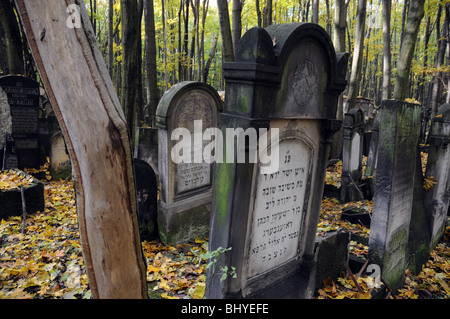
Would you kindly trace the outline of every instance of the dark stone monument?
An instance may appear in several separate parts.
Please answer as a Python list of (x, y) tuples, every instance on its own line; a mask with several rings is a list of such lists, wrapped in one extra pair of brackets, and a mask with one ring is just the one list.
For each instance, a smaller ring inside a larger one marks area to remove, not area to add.
[(12, 120), (12, 135), (15, 142), (18, 160), (18, 168), (40, 168), (39, 129), (39, 84), (32, 79), (21, 76), (5, 76), (0, 78), (0, 85), (7, 94)]
[(329, 277), (333, 280), (336, 280), (342, 272), (346, 270), (344, 262), (348, 264), (349, 254), (350, 233), (342, 229), (334, 232), (330, 232), (325, 235), (320, 235), (316, 240), (316, 284), (315, 291), (323, 287), (323, 281)]
[(360, 183), (362, 176), (362, 166), (363, 144), (365, 125), (364, 114), (362, 110), (358, 108), (354, 108), (344, 115), (344, 134), (342, 158), (341, 194), (341, 202), (345, 203), (351, 201), (362, 200), (362, 193), (360, 189)]
[[(237, 278), (227, 277), (224, 281), (220, 280), (221, 274), (209, 272), (206, 287), (206, 298), (312, 298), (315, 286), (315, 240), (330, 146), (333, 135), (343, 124), (336, 119), (337, 100), (346, 85), (345, 76), (348, 58), (347, 54), (336, 54), (328, 34), (319, 25), (307, 23), (292, 23), (250, 29), (241, 39), (236, 53), (235, 62), (223, 64), (226, 84), (225, 107), (219, 118), (219, 127), (223, 133), (233, 130), (238, 133), (237, 140), (227, 140), (223, 153), (230, 156), (225, 162), (216, 164), (209, 245), (212, 252), (220, 247), (232, 249), (218, 260), (215, 269), (229, 269), (236, 267)], [(244, 150), (246, 161), (240, 161), (239, 157)], [(258, 135), (258, 140), (251, 138), (252, 133)], [(266, 156), (270, 153), (271, 158), (269, 163)], [(249, 142), (242, 146), (248, 137)], [(259, 159), (255, 154), (258, 149)]]
[[(160, 192), (158, 222), (160, 237), (163, 242), (171, 244), (186, 242), (199, 237), (207, 237), (209, 232), (209, 224), (211, 207), (214, 164), (206, 162), (203, 158), (203, 150), (206, 145), (211, 144), (211, 140), (203, 140), (203, 134), (207, 128), (217, 128), (218, 115), (222, 107), (222, 103), (216, 90), (207, 84), (196, 82), (182, 82), (175, 85), (163, 95), (156, 112), (156, 125), (159, 129), (159, 139), (158, 162), (159, 168)], [(183, 142), (189, 144), (189, 150), (187, 148), (176, 149)], [(172, 136), (180, 132), (185, 133), (188, 137)], [(177, 142), (175, 138), (182, 139)]]
[(149, 164), (157, 175), (159, 174), (158, 169), (158, 128), (150, 128), (138, 127), (136, 130), (135, 146), (134, 151), (134, 157), (143, 160)]
[(369, 243), (369, 258), (372, 263), (379, 265), (382, 271), (382, 276), (392, 290), (397, 290), (403, 283), (408, 260), (408, 244), (413, 200), (418, 140), (420, 131), (421, 109), (419, 105), (393, 100), (384, 100), (378, 114), (380, 126), (378, 149), (378, 158), (373, 210)]
[(427, 211), (427, 217), (431, 238), (431, 250), (435, 247), (442, 236), (445, 229), (447, 218), (447, 214), (450, 203), (450, 150), (449, 146), (450, 140), (450, 104), (445, 104), (440, 107), (433, 121), (429, 138), (430, 148), (429, 147), (426, 177), (435, 177), (436, 184), (432, 190), (426, 192), (425, 198), (426, 202), (425, 206)]
[(158, 189), (157, 184), (156, 175), (152, 168), (149, 164), (142, 160), (134, 158), (134, 162), (135, 178), (138, 209), (138, 217), (140, 236), (141, 240), (145, 240), (150, 241), (158, 239), (157, 209), (157, 195)]
[(5, 170), (16, 168), (18, 167), (18, 163), (16, 147), (15, 144), (14, 139), (11, 134), (6, 134), (6, 136), (3, 150), (2, 151), (2, 169)]
[[(22, 216), (23, 212), (22, 207), (22, 200), (20, 188), (14, 188), (16, 189), (0, 190), (0, 220), (13, 216)], [(43, 213), (45, 209), (44, 190), (44, 186), (42, 182), (33, 177), (31, 185), (25, 186), (23, 187), (26, 207), (26, 212), (29, 214), (35, 213), (39, 211)], [(25, 177), (30, 176), (23, 172), (18, 170), (17, 171), (19, 174)]]

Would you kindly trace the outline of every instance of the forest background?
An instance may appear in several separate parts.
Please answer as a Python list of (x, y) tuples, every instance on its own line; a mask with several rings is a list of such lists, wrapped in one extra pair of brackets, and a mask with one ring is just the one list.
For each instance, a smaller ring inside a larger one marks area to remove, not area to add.
[[(126, 115), (129, 128), (132, 134), (136, 126), (151, 126), (158, 102), (166, 90), (176, 83), (187, 80), (206, 82), (219, 91), (224, 91), (222, 62), (233, 60), (238, 41), (243, 34), (252, 27), (294, 22), (314, 22), (319, 24), (330, 34), (337, 52), (350, 52), (349, 70), (347, 76), (349, 83), (344, 95), (351, 101), (360, 96), (374, 100), (375, 105), (380, 105), (382, 99), (398, 98), (420, 103), (428, 110), (431, 116), (436, 114), (437, 107), (449, 99), (448, 91), (450, 51), (449, 30), (450, 0), (234, 0), (84, 0), (98, 41)], [(12, 0), (1, 3), (0, 43), (14, 52), (19, 52), (10, 42), (16, 42), (24, 54), (7, 54), (0, 58), (0, 74), (23, 74), (37, 78), (37, 72), (20, 31), (14, 24), (19, 25)], [(398, 64), (409, 57), (402, 56), (401, 47), (404, 40), (409, 16), (414, 17), (414, 10), (419, 20), (418, 35), (403, 94), (396, 97), (394, 90)]]

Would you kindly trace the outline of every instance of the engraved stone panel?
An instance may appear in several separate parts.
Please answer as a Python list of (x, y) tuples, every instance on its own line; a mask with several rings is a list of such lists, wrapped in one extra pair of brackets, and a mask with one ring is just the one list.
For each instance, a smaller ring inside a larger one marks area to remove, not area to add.
[(175, 196), (185, 192), (211, 185), (211, 173), (212, 164), (205, 163), (203, 160), (203, 148), (211, 142), (209, 141), (202, 141), (202, 144), (195, 140), (195, 134), (194, 121), (201, 120), (202, 128), (201, 134), (203, 135), (204, 130), (210, 127), (214, 127), (216, 121), (213, 121), (213, 116), (217, 116), (217, 112), (214, 111), (214, 105), (215, 101), (203, 91), (198, 90), (194, 90), (186, 94), (175, 109), (174, 114), (173, 129), (180, 128), (187, 128), (191, 134), (191, 163), (185, 163), (175, 164)]
[(254, 208), (252, 221), (251, 240), (249, 251), (249, 263), (248, 274), (249, 278), (261, 274), (285, 263), (297, 256), (298, 245), (301, 225), (304, 212), (305, 195), (311, 160), (311, 151), (308, 145), (299, 139), (288, 139), (280, 142), (280, 167), (277, 173), (271, 174), (258, 174), (256, 184)]

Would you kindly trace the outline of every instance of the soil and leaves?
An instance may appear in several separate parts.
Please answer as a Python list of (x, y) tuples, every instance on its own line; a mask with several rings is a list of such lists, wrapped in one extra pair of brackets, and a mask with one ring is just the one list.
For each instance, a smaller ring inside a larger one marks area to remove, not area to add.
[[(91, 296), (80, 245), (73, 184), (67, 180), (52, 180), (47, 166), (36, 172), (44, 177), (46, 207), (44, 212), (27, 215), (23, 234), (21, 231), (22, 217), (14, 217), (0, 221), (0, 299), (24, 298), (31, 299), (60, 298), (90, 298)], [(193, 242), (174, 246), (164, 245), (157, 241), (141, 243), (147, 264), (148, 293), (150, 297), (172, 299), (188, 298), (197, 299), (204, 297), (207, 268), (215, 266), (213, 260), (225, 251), (209, 252), (207, 239), (197, 239)], [(414, 276), (408, 270), (404, 287), (389, 297), (398, 299), (435, 298), (450, 298), (450, 228), (447, 228), (444, 238), (433, 251), (429, 260), (420, 274)], [(361, 211), (371, 212), (373, 203), (367, 200), (343, 204), (333, 198), (324, 198), (317, 235), (343, 228), (354, 234), (368, 238), (370, 229), (359, 224), (354, 224), (341, 219), (341, 212), (357, 208)], [(364, 270), (357, 274), (344, 273), (334, 281), (330, 279), (325, 280), (323, 288), (316, 293), (316, 299), (332, 298), (337, 299), (350, 298), (354, 299), (371, 298), (373, 279)], [(368, 246), (353, 240), (350, 244), (350, 253), (365, 259), (368, 252)], [(330, 183), (338, 183), (340, 179), (340, 162), (329, 168), (326, 179)], [(16, 176), (2, 177), (2, 187), (9, 188), (19, 187), (22, 182)], [(235, 275), (234, 269), (222, 269), (215, 271), (223, 277)]]

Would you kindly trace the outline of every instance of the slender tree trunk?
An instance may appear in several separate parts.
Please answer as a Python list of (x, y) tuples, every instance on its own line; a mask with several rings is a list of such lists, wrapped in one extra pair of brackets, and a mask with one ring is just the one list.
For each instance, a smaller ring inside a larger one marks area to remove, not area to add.
[[(67, 16), (67, 2), (63, 0), (17, 0), (18, 8), (27, 38), (43, 83), (63, 133), (72, 164), (76, 195), (76, 201), (82, 248), (91, 291), (94, 298), (118, 299), (123, 298), (147, 298), (146, 271), (140, 242), (136, 208), (136, 200), (131, 148), (124, 115), (103, 58), (95, 38), (84, 3), (80, 1), (82, 28), (67, 28), (66, 19), (61, 18)], [(42, 38), (42, 30), (45, 26), (46, 34)], [(60, 18), (51, 20), (52, 16)], [(72, 69), (75, 64), (76, 72)]]
[(236, 52), (239, 41), (241, 37), (242, 22), (241, 21), (241, 14), (243, 5), (243, 1), (239, 0), (233, 0), (232, 15), (232, 33), (233, 49), (235, 54)]
[(23, 54), (22, 41), (19, 25), (15, 14), (14, 5), (10, 0), (2, 0), (0, 3), (0, 45), (1, 49), (0, 58), (0, 74), (23, 74), (25, 73)]
[(232, 38), (231, 31), (229, 15), (228, 10), (228, 4), (227, 0), (217, 0), (217, 4), (219, 16), (219, 20), (222, 38), (223, 50), (223, 56), (225, 62), (230, 62), (234, 61), (234, 54)]
[(109, 0), (108, 15), (108, 68), (111, 78), (113, 75), (114, 54), (113, 45), (113, 41), (114, 17), (114, 0)]
[(210, 52), (209, 57), (205, 65), (205, 67), (203, 71), (203, 82), (206, 83), (207, 83), (209, 72), (210, 67), (213, 59), (214, 59), (215, 54), (218, 41), (218, 38), (214, 33), (213, 38), (213, 42), (212, 47)]
[(442, 94), (442, 89), (444, 81), (443, 78), (443, 73), (440, 68), (444, 65), (445, 51), (447, 46), (448, 20), (447, 14), (442, 27), (442, 31), (441, 33), (440, 25), (441, 15), (443, 7), (440, 4), (436, 22), (436, 38), (438, 44), (437, 63), (437, 70), (433, 79), (433, 84), (431, 100), (431, 118), (434, 118), (436, 115), (439, 107)]
[[(336, 52), (346, 52), (346, 40), (347, 12), (347, 8), (345, 0), (336, 0), (335, 5), (335, 10), (334, 23), (335, 27), (334, 36), (334, 43)], [(331, 153), (331, 157), (335, 159), (341, 157), (342, 150), (343, 144), (343, 127), (341, 127), (340, 132), (334, 135)], [(338, 99), (337, 116), (336, 114), (337, 119), (343, 120), (344, 116), (343, 103), (343, 94), (341, 94)]]
[(390, 46), (391, 44), (390, 31), (391, 9), (391, 0), (382, 0), (382, 6), (383, 34), (383, 71), (382, 94), (382, 99), (385, 100), (390, 99), (391, 95), (391, 50)]
[(420, 23), (424, 15), (424, 4), (425, 0), (411, 0), (402, 43), (398, 59), (397, 67), (397, 71), (394, 89), (394, 99), (399, 100), (404, 100), (407, 96), (408, 83), (411, 64), (420, 25)]
[(136, 102), (136, 126), (142, 126), (144, 119), (144, 106), (143, 87), (142, 56), (142, 40), (141, 33), (143, 10), (143, 4), (144, 0), (139, 0), (138, 5), (138, 24), (137, 45), (136, 55), (137, 63), (137, 79)]
[(319, 22), (319, 0), (313, 0), (312, 7), (312, 21), (310, 22), (318, 24)]
[(359, 0), (358, 3), (357, 15), (357, 19), (355, 31), (355, 41), (353, 55), (352, 65), (350, 77), (350, 81), (348, 87), (348, 99), (347, 101), (349, 109), (353, 108), (356, 102), (357, 97), (359, 92), (359, 83), (361, 79), (361, 72), (364, 43), (366, 13), (367, 0)]
[(145, 23), (146, 59), (147, 95), (148, 110), (148, 114), (150, 118), (150, 123), (153, 127), (153, 124), (159, 99), (158, 95), (157, 78), (157, 61), (156, 50), (155, 29), (154, 8), (154, 4), (153, 0), (144, 0)]
[(136, 101), (138, 82), (138, 61), (137, 57), (138, 45), (138, 36), (140, 35), (140, 31), (138, 21), (138, 5), (137, 0), (121, 0), (122, 22), (122, 40), (123, 60), (122, 93), (122, 107), (124, 108), (129, 132), (131, 136), (132, 143), (134, 139), (136, 106)]
[(259, 0), (255, 0), (256, 11), (257, 15), (258, 27), (262, 27), (262, 16), (260, 6), (260, 2)]

